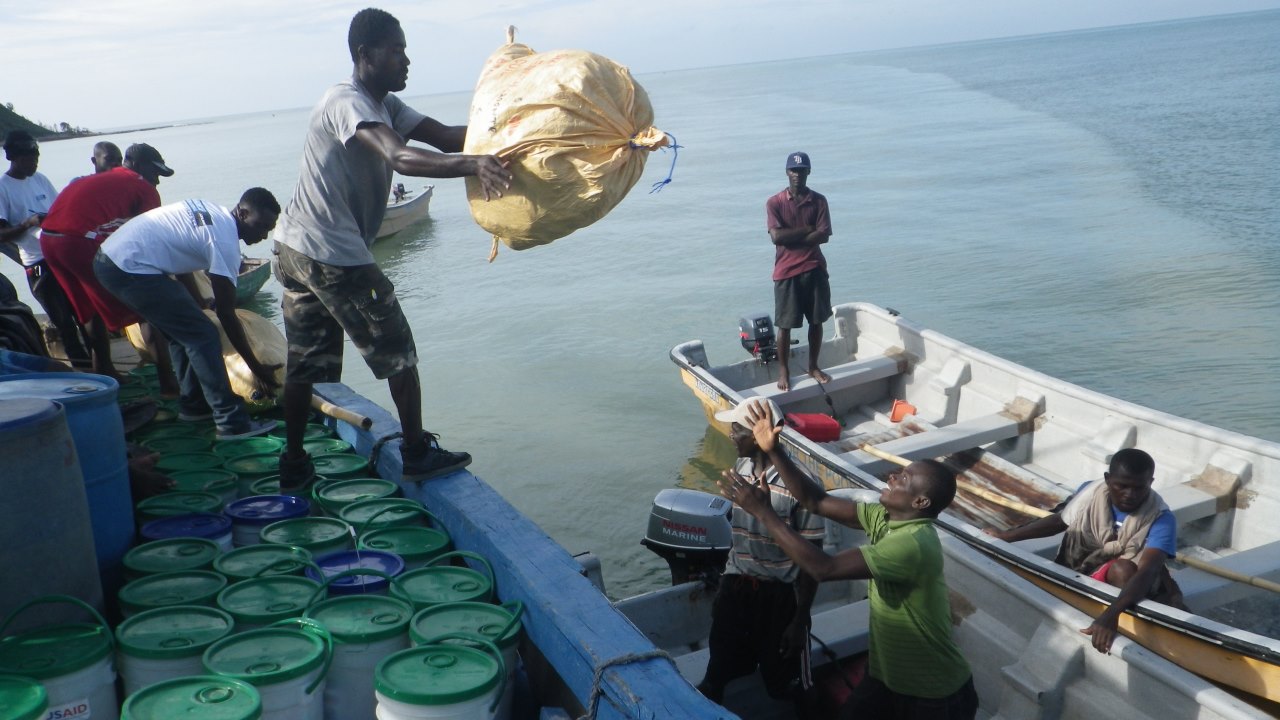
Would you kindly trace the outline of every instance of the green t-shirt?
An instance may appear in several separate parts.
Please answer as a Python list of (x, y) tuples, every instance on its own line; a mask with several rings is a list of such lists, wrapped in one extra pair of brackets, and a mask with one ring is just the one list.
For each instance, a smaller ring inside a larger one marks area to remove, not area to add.
[(952, 637), (949, 600), (943, 574), (943, 557), (940, 543), (932, 519), (889, 521), (884, 507), (878, 504), (859, 503), (858, 517), (870, 541), (860, 549), (873, 577), (869, 585), (870, 611), (869, 673), (895, 693), (924, 698), (941, 698), (956, 692), (971, 675), (970, 668)]

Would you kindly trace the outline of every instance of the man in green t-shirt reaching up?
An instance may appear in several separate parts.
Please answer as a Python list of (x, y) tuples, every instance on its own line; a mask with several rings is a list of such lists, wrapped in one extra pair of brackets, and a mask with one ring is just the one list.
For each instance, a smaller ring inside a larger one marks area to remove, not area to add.
[(719, 485), (725, 497), (761, 521), (782, 550), (806, 573), (818, 580), (869, 579), (870, 641), (868, 674), (841, 710), (840, 718), (973, 720), (979, 704), (969, 667), (952, 637), (949, 601), (943, 575), (943, 555), (933, 520), (951, 503), (955, 493), (955, 474), (934, 460), (918, 461), (891, 475), (878, 504), (859, 503), (830, 495), (796, 466), (777, 441), (781, 431), (768, 410), (753, 410), (749, 421), (758, 446), (774, 464), (788, 491), (805, 510), (866, 532), (869, 544), (829, 556), (784, 524), (772, 510), (768, 485), (755, 483), (732, 471), (725, 471)]

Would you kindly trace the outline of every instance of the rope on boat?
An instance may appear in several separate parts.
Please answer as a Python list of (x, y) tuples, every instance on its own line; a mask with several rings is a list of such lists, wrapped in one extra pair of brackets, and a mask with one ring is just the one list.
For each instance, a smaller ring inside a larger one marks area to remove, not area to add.
[(375, 441), (369, 454), (369, 462), (368, 467), (375, 472), (378, 466), (378, 460), (383, 446), (388, 442), (395, 439), (400, 439), (404, 436), (402, 432), (396, 432), (384, 436)]
[(604, 673), (608, 670), (618, 666), (646, 660), (659, 658), (664, 659), (676, 666), (673, 658), (665, 651), (658, 649), (650, 651), (624, 654), (613, 658), (595, 668), (593, 675), (592, 686), (586, 713), (576, 720), (594, 720), (596, 716), (600, 699), (604, 694), (601, 685)]

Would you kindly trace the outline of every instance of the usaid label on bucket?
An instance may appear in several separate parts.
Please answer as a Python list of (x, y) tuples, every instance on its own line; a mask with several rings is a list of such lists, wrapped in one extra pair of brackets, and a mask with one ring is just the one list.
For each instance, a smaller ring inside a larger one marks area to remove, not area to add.
[(49, 708), (43, 720), (86, 720), (91, 717), (91, 709), (88, 697)]

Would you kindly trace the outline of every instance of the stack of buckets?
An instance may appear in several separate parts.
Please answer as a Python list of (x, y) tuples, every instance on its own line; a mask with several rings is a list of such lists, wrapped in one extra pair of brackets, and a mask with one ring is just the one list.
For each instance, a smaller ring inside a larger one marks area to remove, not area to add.
[[(0, 707), (16, 716), (148, 720), (189, 716), (236, 720), (390, 720), (509, 717), (522, 607), (496, 603), (492, 572), (479, 555), (449, 552), (449, 537), (420, 503), (402, 498), (395, 483), (366, 476), (366, 462), (322, 425), (309, 426), (307, 443), (319, 469), (331, 474), (316, 484), (309, 497), (249, 493), (272, 486), (282, 438), (213, 443), (211, 425), (173, 422), (170, 409), (133, 439), (162, 455), (158, 466), (179, 482), (177, 490), (131, 507), (122, 431), (114, 436), (119, 448), (83, 450), (103, 472), (81, 474), (76, 462), (82, 439), (67, 429), (70, 412), (88, 413), (98, 444), (118, 420), (112, 379), (76, 374), (56, 380), (70, 400), (35, 399), (0, 403), (0, 442), (23, 448), (4, 457), (31, 461), (26, 473), (40, 478), (39, 494), (0, 525), (9, 546), (29, 547), (30, 553), (3, 553), (5, 563), (26, 559), (24, 568), (0, 567), (5, 577), (32, 577), (59, 567), (48, 582), (33, 582), (34, 600), (4, 610), (0, 634)], [(58, 577), (95, 578), (101, 563), (103, 586), (59, 586)], [(97, 609), (106, 588), (109, 607), (124, 617), (113, 630)], [(49, 533), (51, 496), (71, 527)], [(108, 522), (91, 513), (85, 495), (118, 513)], [(470, 557), (486, 572), (448, 563), (458, 557)], [(123, 706), (115, 690), (118, 671), (124, 692)], [(69, 466), (65, 478), (50, 473)], [(135, 528), (143, 542), (134, 546)]]

